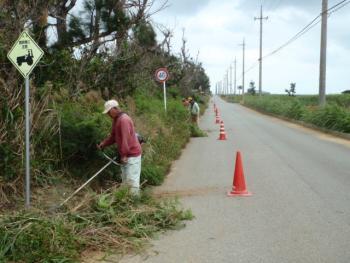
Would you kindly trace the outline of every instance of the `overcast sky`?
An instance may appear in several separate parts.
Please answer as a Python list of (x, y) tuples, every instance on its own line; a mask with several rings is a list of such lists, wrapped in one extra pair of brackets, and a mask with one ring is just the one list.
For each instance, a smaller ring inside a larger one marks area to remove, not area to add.
[[(268, 20), (264, 21), (263, 50), (263, 55), (269, 53), (284, 43), (292, 37), (321, 12), (321, 0), (202, 0), (168, 0), (169, 7), (153, 16), (152, 19), (155, 24), (160, 23), (175, 31), (172, 44), (175, 54), (180, 52), (182, 33), (184, 27), (188, 49), (194, 58), (199, 50), (199, 58), (209, 76), (213, 92), (217, 82), (221, 80), (236, 56), (237, 58), (237, 85), (241, 85), (242, 59), (242, 39), (246, 39), (246, 69), (257, 62), (259, 54), (259, 22), (253, 19), (259, 16), (261, 2), (263, 4), (264, 16), (268, 16)], [(297, 94), (318, 94), (320, 39), (320, 23), (300, 38), (279, 52), (263, 60), (263, 90), (273, 93), (284, 93), (285, 89), (290, 87), (290, 82), (296, 82), (296, 88)], [(327, 84), (327, 93), (337, 93), (350, 88), (349, 76), (350, 72), (350, 32), (349, 28), (350, 20), (350, 4), (331, 15), (328, 20)], [(250, 81), (254, 81), (258, 87), (258, 65), (246, 74), (246, 82), (244, 86), (248, 87)], [(341, 1), (339, 0), (329, 0), (329, 7)], [(156, 0), (159, 5), (164, 0)]]

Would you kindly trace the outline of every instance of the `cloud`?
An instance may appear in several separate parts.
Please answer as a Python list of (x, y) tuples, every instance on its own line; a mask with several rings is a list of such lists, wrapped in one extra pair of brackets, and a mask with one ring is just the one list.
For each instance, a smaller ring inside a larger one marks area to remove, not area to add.
[[(254, 17), (259, 15), (259, 1), (242, 1), (223, 0), (219, 2), (214, 0), (202, 2), (198, 1), (186, 1), (169, 0), (177, 5), (178, 11), (171, 15), (167, 13), (159, 13), (153, 19), (158, 22), (167, 24), (172, 19), (177, 21), (174, 33), (173, 45), (175, 53), (179, 52), (181, 46), (182, 28), (186, 28), (187, 46), (193, 57), (200, 51), (199, 59), (203, 64), (212, 84), (212, 89), (215, 89), (215, 83), (220, 81), (235, 57), (237, 57), (237, 75), (239, 79), (242, 71), (242, 49), (240, 45), (244, 37), (246, 41), (246, 70), (257, 62), (259, 54), (259, 22), (254, 20)], [(297, 93), (302, 94), (310, 94), (318, 92), (320, 42), (320, 23), (304, 35), (277, 53), (263, 60), (263, 89), (275, 93), (283, 93), (285, 88), (288, 88), (291, 82), (297, 82)], [(267, 7), (269, 19), (264, 21), (263, 48), (263, 54), (267, 54), (283, 44), (297, 33), (319, 13), (321, 8), (321, 1), (317, 0), (306, 1), (276, 0), (262, 1)], [(350, 4), (330, 16), (328, 22), (327, 92), (331, 93), (338, 92), (349, 88), (346, 78), (350, 62), (347, 58), (350, 57), (350, 36), (347, 28), (350, 22), (350, 18), (347, 14), (350, 9)], [(258, 84), (258, 66), (254, 68), (246, 74), (246, 87), (251, 79)], [(329, 7), (341, 0), (330, 0)], [(188, 10), (183, 10), (187, 2)]]
[[(244, 11), (253, 11), (257, 13), (258, 14), (259, 13), (259, 9), (261, 4), (263, 5), (264, 10), (270, 11), (271, 10), (276, 10), (285, 8), (294, 7), (308, 11), (315, 11), (319, 12), (321, 9), (321, 1), (319, 0), (268, 0), (256, 1), (242, 0), (240, 1), (239, 2), (239, 8)], [(331, 6), (331, 4), (328, 5)]]
[[(168, 1), (167, 6), (163, 11), (164, 14), (169, 15), (184, 16), (188, 15), (192, 15), (196, 13), (207, 5), (210, 1), (211, 0), (203, 0), (199, 1), (189, 0), (178, 0), (174, 1)], [(156, 8), (160, 6), (166, 2), (165, 0), (157, 2)]]

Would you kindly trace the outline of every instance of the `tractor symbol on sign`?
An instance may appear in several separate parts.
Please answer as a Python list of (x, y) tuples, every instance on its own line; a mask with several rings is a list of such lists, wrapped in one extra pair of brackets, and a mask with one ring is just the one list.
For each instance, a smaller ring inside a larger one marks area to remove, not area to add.
[(28, 54), (25, 54), (27, 55), (17, 57), (17, 63), (20, 67), (25, 61), (30, 67), (33, 63), (33, 58), (34, 58), (32, 49), (28, 49)]

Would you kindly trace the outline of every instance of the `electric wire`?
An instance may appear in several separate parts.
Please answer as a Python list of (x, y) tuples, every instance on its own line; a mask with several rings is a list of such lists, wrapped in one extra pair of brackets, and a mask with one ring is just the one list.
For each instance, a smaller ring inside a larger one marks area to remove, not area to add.
[[(319, 23), (320, 23), (323, 12), (322, 12), (318, 15), (310, 22), (305, 26), (296, 34), (286, 42), (276, 49), (262, 57), (264, 59), (275, 54), (293, 42), (298, 39), (303, 35), (310, 30)], [(324, 12), (329, 12), (328, 16), (333, 13), (337, 11), (345, 6), (350, 3), (350, 0), (343, 0), (329, 8)]]
[[(318, 15), (305, 26), (297, 33), (291, 38), (282, 45), (266, 55), (261, 58), (264, 59), (273, 55), (277, 53), (284, 48), (301, 37), (302, 36), (321, 22), (321, 17), (324, 12), (327, 12), (329, 18), (332, 14), (338, 11), (347, 5), (350, 4), (350, 0), (343, 0), (327, 9), (326, 11), (322, 12)], [(259, 59), (258, 58), (246, 71), (245, 69), (244, 74), (246, 74), (255, 68), (259, 63)], [(235, 81), (239, 82), (238, 81), (242, 80), (243, 76), (241, 76)]]

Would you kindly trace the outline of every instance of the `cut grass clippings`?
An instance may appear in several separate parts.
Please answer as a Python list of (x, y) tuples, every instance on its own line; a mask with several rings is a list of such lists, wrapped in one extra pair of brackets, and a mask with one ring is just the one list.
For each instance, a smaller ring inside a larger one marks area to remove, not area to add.
[(52, 215), (39, 211), (22, 211), (7, 215), (0, 216), (0, 262), (79, 262), (79, 257), (82, 251), (89, 249), (103, 251), (110, 250), (122, 254), (127, 252), (140, 250), (156, 232), (168, 229), (173, 229), (184, 226), (183, 220), (189, 220), (193, 218), (191, 211), (180, 209), (177, 200), (173, 199), (156, 200), (149, 194), (143, 193), (139, 196), (132, 196), (127, 188), (114, 188), (98, 196), (82, 206), (75, 212), (67, 211), (63, 213)]

